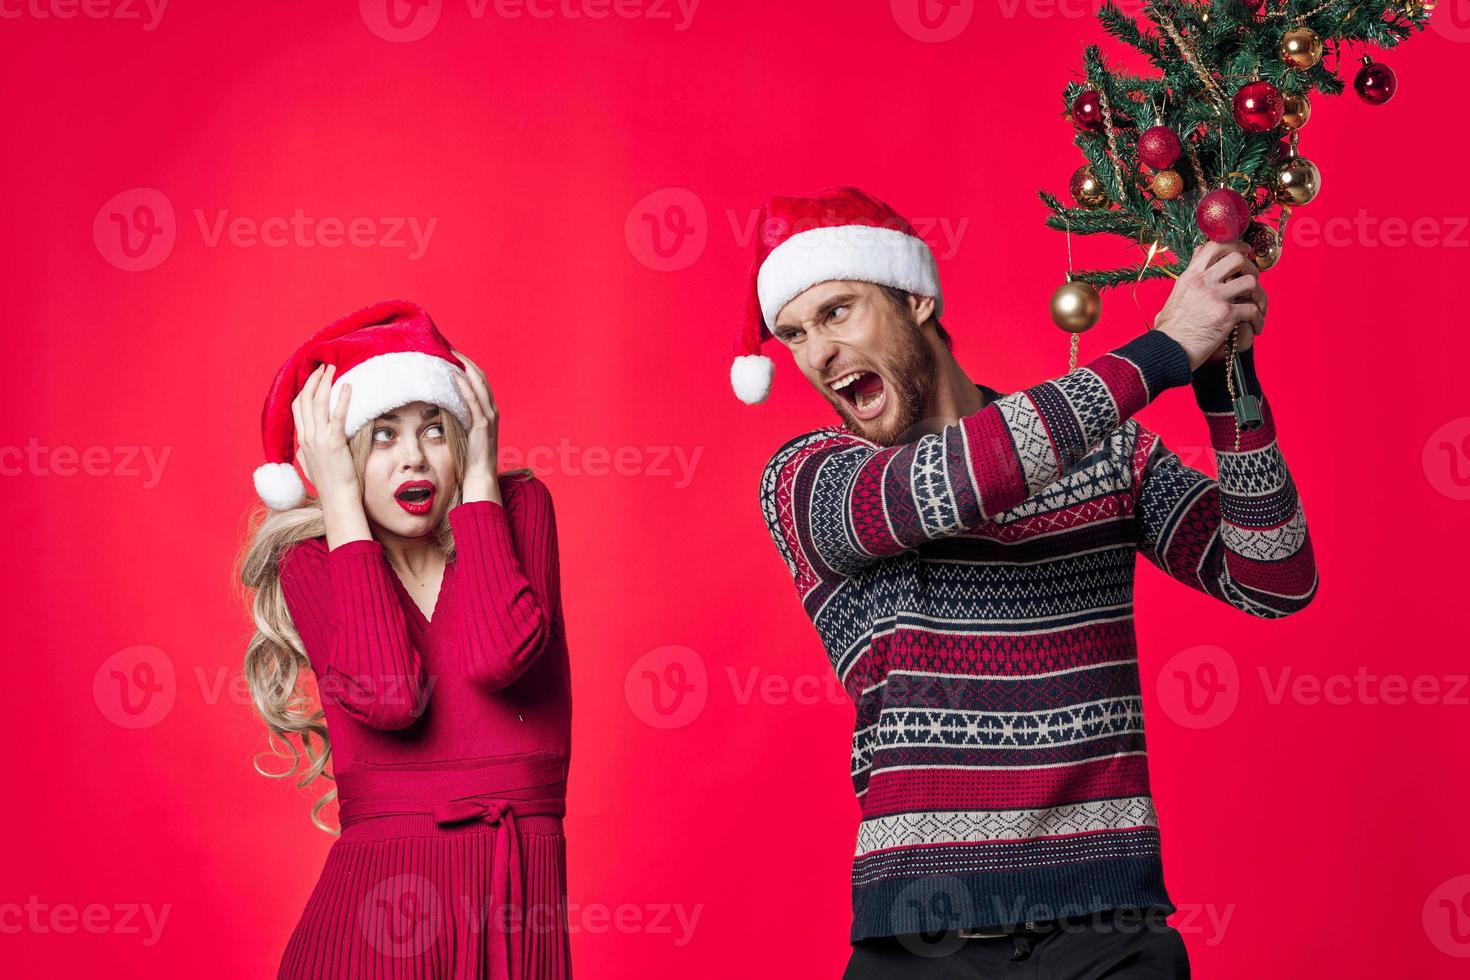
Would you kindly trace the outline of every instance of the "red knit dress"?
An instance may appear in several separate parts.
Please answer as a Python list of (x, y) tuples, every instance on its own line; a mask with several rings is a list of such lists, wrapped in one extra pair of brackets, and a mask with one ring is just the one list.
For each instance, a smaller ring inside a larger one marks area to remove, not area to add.
[(353, 541), (329, 550), (321, 537), (291, 545), (279, 559), (284, 598), (315, 672), (331, 740), (342, 833), (329, 850), (320, 877), (285, 948), (278, 978), (470, 978), (566, 980), (570, 977), (563, 826), (570, 743), (569, 667), (560, 601), (556, 528), (550, 492), (535, 476), (501, 478), (502, 504), (486, 501), (461, 504), (448, 512), (457, 554), (447, 565), (432, 618), (426, 619), (374, 540)]

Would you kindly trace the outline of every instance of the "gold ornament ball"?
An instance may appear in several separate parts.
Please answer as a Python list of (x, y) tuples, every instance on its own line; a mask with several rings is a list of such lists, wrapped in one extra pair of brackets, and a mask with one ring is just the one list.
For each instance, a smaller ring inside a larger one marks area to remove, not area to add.
[(1051, 297), (1051, 316), (1056, 325), (1063, 330), (1074, 334), (1084, 332), (1096, 324), (1100, 315), (1101, 302), (1097, 290), (1089, 283), (1079, 280), (1071, 280), (1058, 287)]
[(1301, 157), (1291, 157), (1282, 164), (1277, 172), (1274, 188), (1274, 196), (1279, 203), (1291, 205), (1304, 205), (1310, 203), (1319, 193), (1321, 186), (1321, 177), (1319, 169), (1311, 161)]
[(1279, 261), (1281, 254), (1281, 243), (1277, 231), (1270, 226), (1254, 221), (1242, 236), (1242, 242), (1252, 249), (1252, 257), (1259, 271), (1265, 271), (1273, 266)]
[(1411, 19), (1418, 19), (1427, 7), (1421, 0), (1405, 0), (1403, 6), (1403, 10), (1406, 16)]
[(1181, 177), (1175, 170), (1162, 170), (1155, 173), (1151, 180), (1151, 188), (1154, 194), (1158, 199), (1168, 201), (1176, 199), (1183, 192), (1183, 182)]
[(1299, 26), (1289, 30), (1283, 35), (1280, 46), (1281, 57), (1296, 70), (1303, 71), (1313, 68), (1320, 62), (1323, 52), (1323, 47), (1320, 37), (1311, 29), (1304, 26)]
[(1299, 130), (1307, 124), (1311, 115), (1311, 104), (1305, 95), (1284, 95), (1284, 102), (1285, 109), (1282, 121), (1283, 127), (1291, 131)]
[(1087, 208), (1099, 208), (1107, 203), (1107, 197), (1101, 184), (1090, 165), (1084, 164), (1075, 171), (1070, 183), (1070, 191), (1079, 206)]

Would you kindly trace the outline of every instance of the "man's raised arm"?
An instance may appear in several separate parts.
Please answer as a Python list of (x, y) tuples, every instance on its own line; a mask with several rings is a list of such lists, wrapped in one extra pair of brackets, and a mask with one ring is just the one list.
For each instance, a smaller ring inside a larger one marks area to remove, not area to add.
[(850, 433), (830, 430), (796, 439), (779, 449), (765, 467), (760, 495), (768, 526), (793, 571), (796, 550), (814, 564), (841, 575), (851, 575), (870, 562), (982, 525), (1054, 482), (1114, 430), (1163, 391), (1191, 381), (1191, 361), (1182, 344), (1156, 329), (1064, 376), (997, 399), (976, 412), (916, 442), (885, 448)]
[[(1133, 456), (1140, 528), (1140, 551), (1172, 577), (1253, 615), (1265, 618), (1283, 617), (1306, 607), (1318, 589), (1317, 570), (1304, 513), (1292, 478), (1277, 444), (1275, 424), (1268, 404), (1262, 403), (1264, 422), (1259, 428), (1242, 433), (1237, 447), (1224, 366), (1213, 362), (1199, 369), (1193, 382), (1197, 401), (1206, 414), (1219, 472), (1218, 481), (1186, 465), (1152, 433), (1142, 430)], [(1248, 380), (1255, 386), (1253, 349), (1238, 355)]]

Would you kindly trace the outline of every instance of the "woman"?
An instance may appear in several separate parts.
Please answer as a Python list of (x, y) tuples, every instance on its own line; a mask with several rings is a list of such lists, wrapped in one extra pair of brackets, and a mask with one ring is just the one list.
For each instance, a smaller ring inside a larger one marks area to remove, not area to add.
[[(482, 370), (448, 345), (421, 307), (387, 301), (345, 317), (306, 342), (279, 372), (265, 405), (263, 428), (269, 462), (256, 471), (256, 489), (272, 510), (259, 520), (240, 567), (257, 626), (244, 667), (255, 705), (273, 737), (299, 735), (308, 759), (302, 786), (333, 769), (341, 829), (282, 958), (278, 977), (570, 978), (563, 817), (570, 736), (569, 671), (559, 594), (557, 537), (550, 493), (528, 470), (497, 474), (497, 410)], [(299, 436), (299, 460), (317, 495), (309, 499), (291, 463), (294, 436)], [(299, 683), (307, 673), (315, 676), (319, 710)], [(318, 813), (334, 794), (328, 792), (313, 808), (313, 822), (327, 830)], [(291, 746), (292, 773), (302, 756)]]

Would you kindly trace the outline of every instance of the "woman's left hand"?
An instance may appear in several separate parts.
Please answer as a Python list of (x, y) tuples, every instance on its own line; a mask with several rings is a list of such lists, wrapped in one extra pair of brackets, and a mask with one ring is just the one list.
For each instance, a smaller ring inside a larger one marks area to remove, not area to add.
[(470, 410), (471, 425), (467, 432), (466, 457), (464, 463), (465, 496), (480, 499), (493, 499), (497, 492), (498, 411), (484, 372), (460, 351), (451, 349), (453, 354), (466, 366), (465, 376), (455, 375), (456, 382)]

